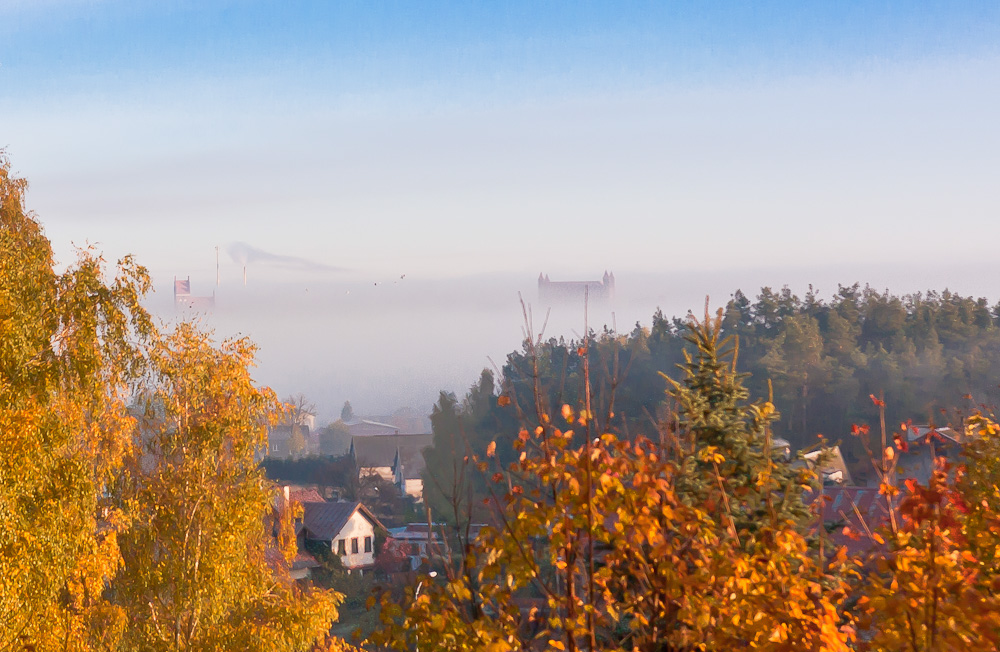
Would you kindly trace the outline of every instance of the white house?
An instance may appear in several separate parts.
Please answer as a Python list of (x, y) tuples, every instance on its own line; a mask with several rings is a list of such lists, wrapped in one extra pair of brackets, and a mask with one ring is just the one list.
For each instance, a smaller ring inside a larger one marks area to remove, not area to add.
[(385, 529), (375, 516), (359, 502), (321, 503), (308, 502), (303, 504), (303, 530), (305, 539), (322, 542), (329, 546), (332, 552), (339, 556), (344, 567), (349, 570), (364, 570), (372, 568), (374, 564), (374, 540), (376, 528)]

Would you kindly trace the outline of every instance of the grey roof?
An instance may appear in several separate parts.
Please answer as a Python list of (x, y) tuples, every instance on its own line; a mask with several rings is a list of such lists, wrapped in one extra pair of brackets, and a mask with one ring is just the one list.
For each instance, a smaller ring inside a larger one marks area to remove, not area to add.
[(360, 502), (353, 502), (333, 503), (326, 502), (322, 503), (304, 503), (303, 525), (307, 533), (307, 538), (315, 540), (328, 541), (335, 539), (354, 513), (359, 510), (375, 527), (383, 527), (376, 517), (365, 507)]
[(305, 425), (277, 425), (271, 426), (268, 430), (268, 436), (270, 440), (281, 441), (290, 439), (294, 428), (298, 430), (304, 437), (308, 437), (310, 434), (309, 426)]

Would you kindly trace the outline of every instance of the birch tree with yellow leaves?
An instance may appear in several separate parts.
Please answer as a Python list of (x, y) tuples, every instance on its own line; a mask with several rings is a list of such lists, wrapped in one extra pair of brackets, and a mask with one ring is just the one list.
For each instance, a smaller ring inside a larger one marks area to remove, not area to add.
[(125, 638), (129, 650), (229, 650), (294, 651), (306, 649), (325, 635), (336, 616), (341, 596), (329, 591), (300, 589), (268, 564), (267, 554), (278, 557), (276, 538), (262, 526), (274, 497), (254, 456), (266, 446), (266, 426), (279, 415), (280, 405), (271, 391), (257, 387), (250, 376), (255, 348), (247, 339), (227, 340), (216, 348), (209, 335), (184, 322), (170, 335), (155, 338), (149, 357), (153, 380), (144, 399), (144, 411), (121, 491), (123, 508), (135, 516), (134, 524), (122, 538), (124, 568), (113, 583), (115, 599), (132, 618)]
[(0, 650), (36, 649), (85, 650), (115, 645), (127, 623), (123, 609), (103, 599), (104, 586), (120, 567), (118, 536), (129, 524), (129, 515), (110, 501), (106, 488), (113, 483), (130, 448), (133, 422), (126, 409), (132, 385), (143, 369), (143, 345), (152, 331), (149, 317), (138, 302), (149, 286), (147, 271), (126, 257), (110, 270), (92, 250), (80, 250), (76, 263), (61, 273), (56, 272), (52, 250), (37, 220), (22, 205), (27, 183), (11, 174), (9, 160), (0, 151), (0, 524)]
[[(341, 597), (332, 592), (299, 588), (283, 574), (280, 557), (294, 555), (294, 537), (278, 536), (267, 527), (272, 493), (255, 461), (266, 424), (278, 407), (271, 391), (257, 387), (250, 376), (255, 347), (244, 339), (215, 344), (209, 334), (183, 323), (168, 335), (157, 332), (139, 301), (151, 285), (146, 270), (127, 258), (110, 268), (91, 250), (80, 251), (75, 265), (57, 273), (52, 250), (37, 220), (23, 208), (26, 182), (11, 174), (8, 159), (0, 152), (0, 651), (232, 650), (286, 651), (347, 649), (344, 643), (327, 635)], [(279, 563), (268, 563), (268, 553), (276, 553)]]

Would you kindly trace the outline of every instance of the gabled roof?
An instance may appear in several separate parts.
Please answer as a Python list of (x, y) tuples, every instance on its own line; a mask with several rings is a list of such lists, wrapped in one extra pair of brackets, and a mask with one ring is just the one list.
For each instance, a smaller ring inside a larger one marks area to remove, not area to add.
[(322, 565), (316, 560), (314, 556), (307, 552), (299, 551), (293, 560), (291, 566), (291, 570), (299, 570), (307, 568), (315, 568)]
[(322, 503), (304, 503), (304, 509), (303, 524), (309, 539), (325, 541), (333, 541), (356, 511), (360, 513), (376, 527), (384, 528), (377, 518), (365, 507), (359, 502), (334, 503), (324, 502)]

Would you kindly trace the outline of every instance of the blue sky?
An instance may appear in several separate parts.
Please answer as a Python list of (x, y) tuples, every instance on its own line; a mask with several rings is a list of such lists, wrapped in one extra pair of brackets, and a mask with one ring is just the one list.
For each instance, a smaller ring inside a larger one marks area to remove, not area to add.
[[(971, 229), (987, 228), (996, 195), (984, 184), (997, 172), (997, 134), (992, 117), (998, 100), (1000, 9), (995, 3), (905, 2), (606, 3), (132, 2), (69, 0), (0, 0), (0, 141), (35, 189), (32, 200), (58, 246), (85, 238), (138, 253), (157, 271), (203, 264), (216, 244), (237, 241), (369, 272), (393, 258), (434, 275), (514, 269), (509, 256), (515, 248), (532, 268), (548, 261), (548, 246), (522, 238), (562, 239), (584, 259), (601, 257), (600, 266), (659, 268), (656, 251), (662, 241), (685, 241), (678, 263), (710, 267), (751, 264), (744, 252), (757, 249), (775, 263), (833, 262), (900, 248), (883, 242), (903, 219), (927, 228), (937, 220), (955, 220)], [(705, 223), (717, 224), (719, 261), (694, 250)], [(853, 228), (870, 227), (870, 243), (829, 236), (833, 220)], [(356, 244), (337, 261), (322, 248), (340, 240)], [(155, 235), (166, 221), (176, 225), (171, 234)]]
[[(242, 259), (225, 254), (233, 242), (317, 265), (289, 267), (261, 257), (248, 263), (249, 287), (263, 277), (306, 296), (309, 283), (351, 300), (402, 276), (419, 281), (503, 276), (527, 291), (540, 270), (555, 278), (596, 277), (611, 268), (630, 292), (646, 301), (627, 317), (648, 318), (656, 304), (677, 315), (690, 308), (689, 295), (725, 292), (757, 281), (803, 289), (812, 281), (828, 296), (839, 282), (870, 281), (902, 293), (934, 286), (1000, 298), (997, 272), (969, 272), (969, 263), (994, 264), (1000, 185), (1000, 4), (989, 2), (856, 2), (440, 3), (51, 0), (0, 0), (0, 145), (31, 184), (29, 198), (63, 262), (72, 259), (72, 246), (95, 242), (110, 260), (129, 252), (150, 267), (161, 296), (174, 276), (188, 276), (207, 292), (215, 283), (215, 246), (222, 250), (220, 298), (242, 286)], [(470, 341), (462, 363), (441, 377), (458, 390), (482, 366), (484, 344)], [(247, 327), (264, 346), (264, 358), (292, 355), (280, 347), (281, 327)], [(500, 357), (519, 340), (514, 307), (509, 339), (491, 335), (489, 354)], [(649, 278), (699, 278), (714, 279), (658, 292)], [(367, 298), (367, 314), (398, 315), (402, 304)], [(447, 306), (456, 290), (436, 294), (426, 285), (428, 305)], [(372, 358), (338, 361), (361, 375)], [(287, 311), (298, 316), (315, 312), (305, 299)], [(419, 403), (424, 387), (396, 399)], [(292, 391), (291, 375), (274, 375)]]
[(130, 2), (70, 0), (6, 0), (0, 7), (4, 14), (5, 61), (34, 82), (71, 82), (94, 75), (136, 82), (156, 74), (177, 72), (186, 77), (301, 73), (327, 82), (348, 79), (354, 89), (441, 83), (445, 86), (484, 86), (498, 78), (565, 77), (588, 90), (621, 77), (659, 82), (755, 71), (766, 75), (853, 67), (876, 59), (917, 60), (941, 56), (995, 54), (998, 12), (995, 3), (943, 2), (636, 2), (382, 3), (360, 2)]

